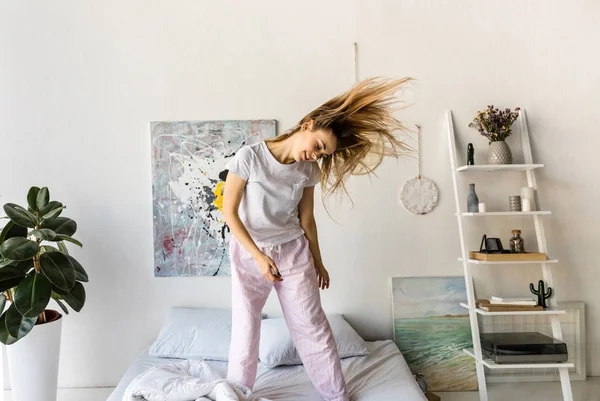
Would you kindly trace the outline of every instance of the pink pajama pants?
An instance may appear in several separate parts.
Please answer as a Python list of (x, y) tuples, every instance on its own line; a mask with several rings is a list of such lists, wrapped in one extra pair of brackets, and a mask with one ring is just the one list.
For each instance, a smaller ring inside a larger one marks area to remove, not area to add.
[(272, 283), (262, 276), (257, 265), (251, 256), (233, 236), (229, 245), (231, 264), (232, 290), (232, 330), (227, 379), (253, 389), (257, 373), (262, 309), (271, 290), (275, 287), (292, 340), (303, 363), (307, 375), (325, 401), (349, 401), (337, 347), (329, 323), (321, 306), (319, 287), (312, 254), (309, 247), (308, 239), (303, 235), (296, 239), (280, 245), (260, 249), (274, 260), (282, 276), (283, 281)]

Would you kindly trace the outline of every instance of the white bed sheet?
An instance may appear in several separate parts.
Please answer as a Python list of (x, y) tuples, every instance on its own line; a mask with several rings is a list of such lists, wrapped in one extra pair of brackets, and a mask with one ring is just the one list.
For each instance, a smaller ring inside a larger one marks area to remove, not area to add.
[[(413, 377), (403, 357), (392, 340), (367, 342), (367, 346), (370, 351), (369, 355), (342, 359), (342, 367), (344, 375), (352, 401), (427, 401)], [(302, 365), (278, 367), (270, 369), (259, 363), (257, 378), (253, 391), (254, 395), (266, 398), (275, 401), (323, 401), (308, 378)], [(147, 347), (142, 354), (136, 359), (127, 371), (107, 401), (121, 401), (126, 388), (133, 379), (150, 367), (181, 361), (177, 359), (159, 358), (150, 356)], [(225, 376), (227, 369), (227, 362), (207, 361), (209, 365)]]

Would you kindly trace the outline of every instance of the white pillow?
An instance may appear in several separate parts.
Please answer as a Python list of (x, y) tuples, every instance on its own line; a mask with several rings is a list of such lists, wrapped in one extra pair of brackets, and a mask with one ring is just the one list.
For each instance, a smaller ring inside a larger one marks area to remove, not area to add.
[[(302, 362), (290, 336), (287, 326), (283, 317), (262, 320), (261, 327), (259, 354), (260, 361), (266, 366), (270, 368), (282, 365), (300, 365)], [(331, 314), (327, 313), (326, 316), (330, 324), (338, 349), (339, 355), (341, 359), (355, 356), (363, 356), (368, 354), (369, 352), (365, 342), (345, 320), (341, 314)]]
[(149, 355), (157, 357), (191, 359), (201, 359), (221, 361), (227, 361), (231, 337), (231, 310), (226, 310), (206, 308), (192, 308), (174, 307), (168, 312), (158, 337), (149, 349)]

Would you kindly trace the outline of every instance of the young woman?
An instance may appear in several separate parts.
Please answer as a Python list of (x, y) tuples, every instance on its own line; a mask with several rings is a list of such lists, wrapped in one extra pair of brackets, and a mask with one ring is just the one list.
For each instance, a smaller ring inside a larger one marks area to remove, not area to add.
[(349, 401), (349, 397), (342, 371), (337, 348), (330, 326), (321, 306), (319, 289), (329, 288), (331, 280), (321, 258), (313, 209), (314, 186), (319, 182), (324, 196), (346, 189), (344, 183), (350, 174), (369, 174), (381, 163), (383, 156), (399, 156), (409, 149), (393, 133), (404, 129), (402, 123), (393, 117), (391, 107), (397, 100), (393, 95), (410, 77), (399, 80), (372, 79), (361, 82), (348, 91), (330, 100), (307, 115), (294, 127), (277, 138), (242, 147), (228, 164), (223, 207), (226, 221), (233, 235), (229, 246), (232, 282), (232, 334), (227, 378), (252, 390), (256, 379), (262, 309), (271, 290), (275, 287), (291, 337), (312, 383), (325, 401)]

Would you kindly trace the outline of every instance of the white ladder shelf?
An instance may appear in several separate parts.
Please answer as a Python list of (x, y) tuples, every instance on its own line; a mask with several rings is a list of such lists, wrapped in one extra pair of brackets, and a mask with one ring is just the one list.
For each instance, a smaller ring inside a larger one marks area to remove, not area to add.
[(522, 171), (526, 173), (528, 186), (537, 190), (535, 174), (535, 169), (543, 167), (543, 164), (534, 164), (529, 139), (529, 135), (525, 110), (521, 109), (519, 119), (521, 130), (521, 141), (525, 164), (495, 165), (473, 165), (457, 166), (456, 142), (452, 114), (451, 110), (446, 111), (449, 151), (453, 182), (456, 213), (461, 245), (461, 255), (459, 259), (463, 264), (468, 304), (460, 304), (469, 311), (473, 347), (463, 351), (475, 359), (480, 401), (488, 401), (484, 366), (490, 369), (517, 369), (558, 368), (564, 401), (573, 401), (568, 369), (573, 367), (573, 363), (517, 364), (497, 364), (491, 360), (483, 357), (481, 346), (478, 319), (478, 315), (517, 315), (530, 314), (548, 315), (551, 324), (553, 338), (562, 341), (563, 337), (559, 317), (566, 312), (558, 309), (555, 297), (548, 298), (548, 308), (542, 311), (488, 312), (476, 307), (473, 281), (471, 271), (471, 266), (481, 264), (492, 265), (533, 263), (542, 265), (543, 278), (549, 287), (554, 287), (551, 269), (551, 263), (559, 263), (554, 258), (542, 261), (500, 262), (487, 262), (469, 259), (462, 218), (482, 215), (491, 216), (524, 215), (533, 217), (539, 253), (548, 253), (543, 222), (543, 215), (549, 215), (550, 211), (520, 212), (469, 213), (461, 212), (458, 183), (458, 173), (506, 171)]

